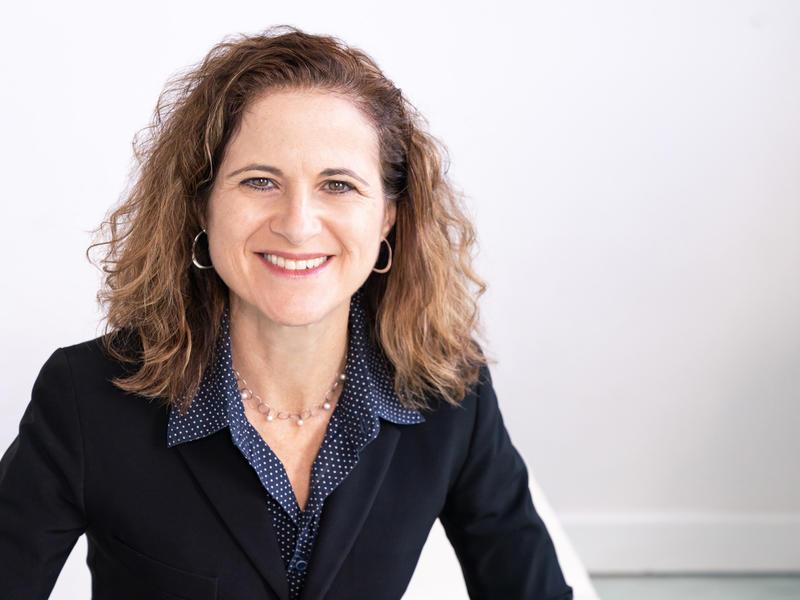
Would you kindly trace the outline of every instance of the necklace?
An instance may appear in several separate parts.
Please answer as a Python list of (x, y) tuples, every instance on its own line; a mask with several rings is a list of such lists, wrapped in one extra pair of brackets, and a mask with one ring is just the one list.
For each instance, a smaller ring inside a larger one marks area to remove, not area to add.
[(337, 375), (331, 389), (326, 393), (324, 401), (320, 404), (315, 405), (298, 413), (291, 413), (283, 411), (278, 411), (272, 407), (251, 390), (247, 385), (246, 381), (235, 368), (233, 370), (236, 376), (240, 394), (243, 401), (247, 401), (251, 398), (255, 398), (258, 401), (257, 410), (266, 416), (266, 421), (271, 422), (276, 418), (283, 420), (294, 418), (298, 426), (302, 426), (307, 418), (312, 418), (315, 414), (312, 409), (319, 408), (327, 411), (331, 409), (331, 404), (330, 400), (331, 396), (341, 382), (346, 381), (346, 376), (343, 372)]

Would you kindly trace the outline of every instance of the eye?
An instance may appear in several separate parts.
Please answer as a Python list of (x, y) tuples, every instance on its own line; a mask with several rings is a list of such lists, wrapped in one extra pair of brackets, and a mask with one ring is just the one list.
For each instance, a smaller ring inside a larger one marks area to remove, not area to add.
[(270, 188), (264, 185), (255, 185), (250, 182), (272, 182), (271, 178), (257, 177), (255, 178), (251, 178), (244, 181), (242, 183), (247, 186), (258, 190), (265, 190)]
[(339, 188), (338, 190), (332, 189), (333, 193), (339, 194), (346, 193), (355, 189), (355, 187), (348, 183), (344, 181), (338, 180), (331, 180), (325, 183), (336, 184), (341, 184), (347, 187), (344, 189)]

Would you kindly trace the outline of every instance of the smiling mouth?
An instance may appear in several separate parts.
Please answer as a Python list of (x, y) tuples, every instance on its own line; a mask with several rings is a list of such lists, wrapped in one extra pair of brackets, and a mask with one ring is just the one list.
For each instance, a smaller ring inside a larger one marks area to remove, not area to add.
[(274, 270), (287, 274), (300, 275), (309, 274), (318, 271), (327, 265), (333, 257), (332, 255), (321, 256), (317, 258), (300, 260), (292, 260), (267, 253), (259, 253), (263, 261)]

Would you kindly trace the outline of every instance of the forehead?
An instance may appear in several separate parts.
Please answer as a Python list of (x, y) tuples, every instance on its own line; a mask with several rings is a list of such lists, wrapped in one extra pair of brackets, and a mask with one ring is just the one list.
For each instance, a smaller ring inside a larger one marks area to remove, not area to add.
[[(347, 166), (374, 169), (379, 158), (377, 134), (371, 124), (350, 100), (335, 94), (317, 91), (287, 91), (268, 93), (253, 100), (244, 110), (240, 127), (230, 144), (229, 150), (231, 159), (258, 159), (266, 161), (285, 162), (288, 169), (296, 163), (315, 167), (326, 162), (322, 168), (333, 166)], [(332, 164), (347, 161), (347, 165)]]

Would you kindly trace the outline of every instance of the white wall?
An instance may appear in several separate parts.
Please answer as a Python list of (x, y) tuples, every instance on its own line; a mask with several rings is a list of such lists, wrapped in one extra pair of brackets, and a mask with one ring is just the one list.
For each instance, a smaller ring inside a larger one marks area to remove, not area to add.
[[(468, 196), (480, 236), (479, 270), (492, 286), (483, 303), (492, 352), (500, 361), (492, 370), (508, 429), (592, 571), (652, 570), (800, 570), (800, 476), (797, 470), (800, 380), (800, 4), (790, 1), (583, 2), (408, 3), (390, 12), (387, 4), (230, 2), (154, 3), (37, 3), (6, 9), (0, 27), (0, 103), (5, 127), (0, 151), (3, 287), (0, 309), (0, 447), (11, 443), (37, 371), (53, 350), (100, 334), (94, 296), (100, 278), (83, 256), (89, 233), (124, 190), (134, 132), (145, 126), (166, 77), (196, 62), (226, 34), (256, 31), (274, 23), (291, 23), (312, 32), (331, 33), (367, 50), (422, 111), (451, 152), (451, 175)], [(83, 539), (61, 577), (86, 586)]]

